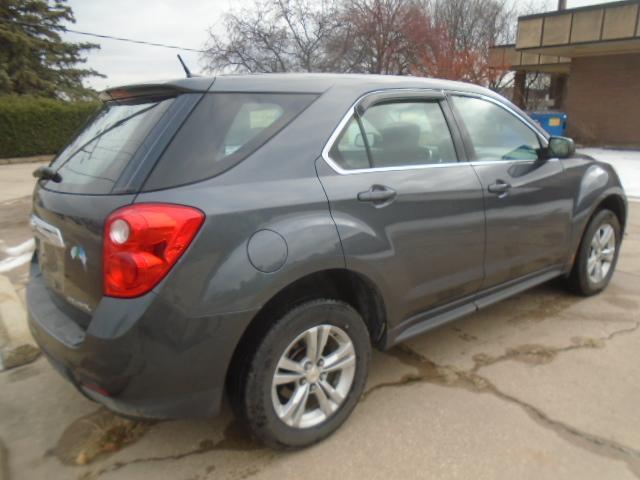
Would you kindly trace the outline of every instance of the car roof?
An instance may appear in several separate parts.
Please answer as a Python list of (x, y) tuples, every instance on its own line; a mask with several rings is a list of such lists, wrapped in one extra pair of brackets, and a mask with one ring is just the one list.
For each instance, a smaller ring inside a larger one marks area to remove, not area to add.
[[(195, 77), (143, 83), (110, 88), (101, 93), (101, 98), (108, 100), (117, 90), (123, 90), (135, 95), (144, 95), (150, 92), (155, 94), (164, 91), (195, 92), (298, 93), (322, 94), (328, 91), (340, 92), (338, 97), (352, 101), (371, 92), (389, 89), (422, 89), (441, 90), (481, 95), (492, 98), (504, 104), (524, 118), (527, 114), (502, 96), (485, 87), (469, 83), (426, 77), (366, 74), (308, 73), (257, 73), (255, 74), (233, 74), (210, 77)], [(548, 133), (531, 121), (529, 124), (547, 139)]]
[(162, 88), (186, 91), (269, 92), (322, 93), (334, 87), (340, 87), (353, 91), (354, 95), (361, 95), (370, 91), (397, 88), (417, 88), (456, 91), (474, 93), (500, 98), (497, 94), (486, 88), (469, 83), (424, 77), (368, 74), (303, 73), (257, 73), (255, 74), (239, 74), (221, 75), (214, 77), (200, 77), (184, 78), (154, 82), (147, 82), (110, 88), (104, 91), (109, 92), (122, 89), (142, 91), (148, 89)]

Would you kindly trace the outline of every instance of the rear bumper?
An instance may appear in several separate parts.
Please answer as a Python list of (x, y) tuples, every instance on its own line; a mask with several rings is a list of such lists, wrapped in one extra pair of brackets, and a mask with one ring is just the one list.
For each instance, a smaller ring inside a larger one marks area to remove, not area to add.
[(118, 413), (136, 417), (161, 419), (167, 418), (206, 417), (218, 414), (223, 394), (227, 370), (237, 343), (256, 310), (200, 317), (191, 317), (180, 312), (154, 292), (135, 299), (102, 298), (86, 331), (60, 310), (52, 300), (35, 262), (31, 269), (31, 278), (27, 287), (27, 302), (31, 332), (53, 366), (85, 395)]

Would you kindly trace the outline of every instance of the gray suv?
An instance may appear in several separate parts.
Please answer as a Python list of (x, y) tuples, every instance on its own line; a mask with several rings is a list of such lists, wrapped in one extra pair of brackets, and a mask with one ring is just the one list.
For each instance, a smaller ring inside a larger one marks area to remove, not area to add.
[(625, 226), (627, 203), (617, 175), (610, 166), (576, 154), (571, 139), (548, 136), (519, 109), (488, 89), (462, 83), (406, 77), (284, 74), (196, 78), (111, 89), (103, 93), (104, 106), (50, 165), (38, 170), (31, 221), (38, 242), (27, 292), (31, 331), (53, 365), (86, 396), (123, 415), (147, 418), (205, 417), (217, 414), (224, 394), (257, 438), (274, 447), (298, 447), (312, 444), (334, 431), (351, 413), (364, 389), (372, 347), (385, 349), (555, 277), (562, 277), (580, 295), (592, 295), (605, 288), (613, 274)]

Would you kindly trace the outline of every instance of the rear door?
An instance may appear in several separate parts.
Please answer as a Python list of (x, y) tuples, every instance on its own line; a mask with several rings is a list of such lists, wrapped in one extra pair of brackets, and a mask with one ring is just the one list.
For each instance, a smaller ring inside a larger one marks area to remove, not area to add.
[(450, 128), (451, 116), (440, 92), (405, 92), (369, 95), (345, 118), (332, 137), (317, 163), (318, 173), (329, 199), (332, 216), (336, 222), (346, 257), (347, 268), (363, 273), (383, 289), (392, 321), (399, 322), (428, 309), (474, 293), (479, 288), (483, 275), (482, 266), (484, 247), (484, 216), (481, 186), (473, 168), (467, 163), (459, 162), (460, 145), (456, 131)]
[(484, 289), (536, 272), (563, 265), (566, 255), (571, 222), (572, 192), (566, 188), (562, 163), (557, 159), (545, 159), (541, 152), (546, 140), (521, 118), (499, 102), (479, 97), (454, 95), (450, 97), (468, 147), (473, 166), (481, 180), (485, 198), (487, 227)]
[(56, 303), (81, 323), (87, 321), (102, 296), (102, 260), (103, 226), (108, 215), (116, 209), (132, 202), (138, 189), (135, 184), (136, 180), (152, 160), (162, 142), (160, 132), (167, 133), (177, 111), (188, 111), (194, 104), (194, 94), (184, 94), (180, 100), (174, 96), (139, 97), (109, 102), (90, 120), (83, 130), (52, 162), (51, 168), (60, 174), (61, 181), (40, 180), (35, 187), (31, 223), (36, 236), (37, 254), (41, 274)]

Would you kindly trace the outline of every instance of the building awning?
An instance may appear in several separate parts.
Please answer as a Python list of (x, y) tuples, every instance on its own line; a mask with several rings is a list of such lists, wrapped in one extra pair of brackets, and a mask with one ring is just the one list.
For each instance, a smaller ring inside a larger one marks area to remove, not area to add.
[(516, 50), (515, 44), (491, 47), (490, 51), (489, 64), (491, 68), (531, 71), (547, 73), (569, 73), (570, 67), (570, 58), (526, 52)]
[(571, 59), (576, 57), (612, 54), (640, 53), (640, 0), (623, 1), (531, 15), (518, 18), (517, 43), (492, 47), (490, 53), (490, 66), (494, 68), (549, 73), (569, 73)]
[(521, 52), (568, 57), (589, 56), (605, 54), (640, 53), (640, 0), (632, 0), (591, 6), (519, 17), (516, 49)]

